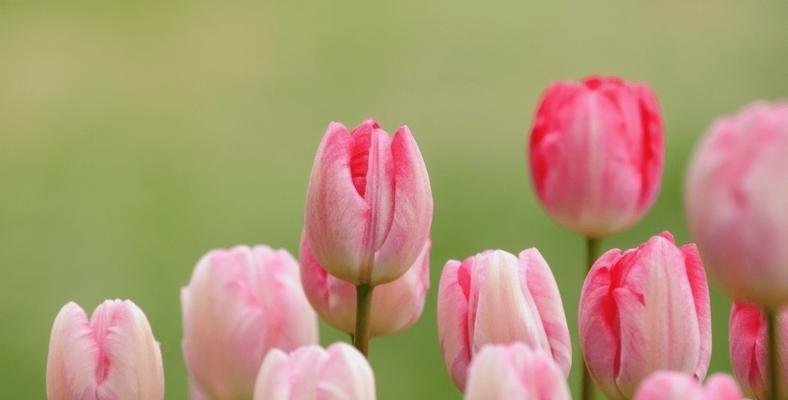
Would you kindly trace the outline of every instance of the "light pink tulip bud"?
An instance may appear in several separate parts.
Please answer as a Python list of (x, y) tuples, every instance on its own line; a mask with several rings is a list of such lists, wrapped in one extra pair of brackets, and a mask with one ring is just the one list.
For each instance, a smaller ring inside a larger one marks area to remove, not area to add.
[(465, 393), (465, 400), (538, 400), (542, 399), (561, 400), (570, 400), (571, 398), (564, 371), (553, 361), (552, 356), (539, 350), (534, 351), (523, 343), (515, 343), (508, 345), (487, 345), (474, 357), (469, 369), (467, 387)]
[(649, 376), (639, 387), (633, 400), (742, 400), (743, 396), (737, 384), (728, 374), (713, 374), (707, 381), (705, 387), (696, 377), (673, 371), (658, 371)]
[(407, 126), (400, 127), (392, 139), (374, 120), (367, 120), (350, 132), (340, 123), (330, 123), (317, 152), (310, 179), (306, 203), (305, 222), (305, 235), (316, 259), (330, 274), (356, 285), (363, 283), (375, 285), (392, 281), (401, 276), (413, 265), (429, 235), (433, 209), (432, 195), (427, 171), (419, 149)]
[(273, 350), (267, 355), (260, 368), (255, 387), (254, 400), (304, 400), (308, 399), (333, 400), (372, 400), (376, 399), (374, 376), (371, 368), (364, 356), (352, 346), (344, 343), (336, 343), (325, 349), (315, 346), (304, 346), (288, 354), (279, 350)]
[(663, 126), (656, 97), (648, 86), (642, 83), (632, 84), (617, 78), (604, 78), (593, 76), (581, 82), (555, 82), (544, 92), (536, 115), (530, 139), (530, 162), (532, 178), (538, 197), (549, 214), (560, 224), (569, 229), (590, 237), (600, 237), (623, 230), (638, 222), (654, 203), (660, 188), (664, 154)]
[(707, 132), (698, 147), (688, 172), (685, 189), (685, 202), (690, 230), (697, 242), (711, 273), (731, 296), (778, 308), (788, 303), (788, 208), (788, 100), (771, 104), (760, 102), (744, 107), (734, 115), (718, 119)]
[(213, 250), (203, 257), (196, 266), (190, 282), (181, 292), (184, 337), (182, 345), (185, 360), (195, 391), (203, 393), (207, 398), (225, 400), (245, 400), (251, 398), (258, 369), (266, 353), (271, 349), (278, 348), (289, 351), (303, 345), (317, 343), (317, 319), (304, 294), (300, 281), (298, 264), (286, 250), (274, 250), (265, 246), (239, 246), (228, 250)]
[[(406, 329), (415, 323), (422, 313), (429, 284), (429, 257), (430, 241), (428, 240), (414, 264), (403, 276), (394, 281), (377, 286), (373, 292), (370, 319), (370, 336), (376, 336), (396, 333)], [(307, 297), (321, 318), (330, 325), (349, 334), (355, 334), (356, 301), (356, 289), (351, 283), (339, 279), (327, 273), (314, 257), (306, 240), (302, 239), (300, 252), (301, 278)]]
[[(766, 399), (766, 392), (768, 388), (769, 374), (768, 343), (766, 314), (756, 305), (742, 301), (733, 301), (729, 322), (729, 341), (731, 362), (734, 373), (745, 389), (757, 399), (762, 400)], [(784, 310), (779, 314), (777, 326), (777, 339), (779, 356), (777, 360), (780, 371), (779, 380), (781, 393), (788, 396), (788, 372), (786, 356), (788, 352), (788, 311)]]
[(622, 252), (618, 249), (609, 250), (595, 262), (585, 280), (581, 294), (579, 314), (579, 331), (581, 347), (589, 372), (605, 394), (614, 399), (630, 399), (640, 382), (653, 372), (664, 369), (685, 372), (701, 380), (705, 377), (711, 354), (711, 327), (709, 293), (704, 269), (696, 248), (692, 243), (678, 248), (669, 232), (651, 238), (639, 247)]
[(58, 314), (54, 322), (51, 334), (47, 367), (47, 399), (52, 400), (159, 400), (164, 399), (164, 382), (162, 360), (159, 345), (153, 335), (148, 321), (142, 310), (129, 300), (107, 300), (96, 308), (89, 319), (81, 307), (72, 302), (65, 305)]
[(534, 247), (520, 253), (518, 258), (502, 250), (490, 250), (468, 258), (461, 262), (453, 260), (448, 261), (442, 273), (438, 295), (438, 332), (445, 363), (454, 383), (461, 389), (465, 388), (468, 366), (474, 356), (485, 344), (506, 344), (514, 342), (522, 342), (534, 349), (540, 349), (551, 355), (564, 374), (568, 375), (571, 364), (571, 343), (565, 316), (558, 288), (548, 264)]

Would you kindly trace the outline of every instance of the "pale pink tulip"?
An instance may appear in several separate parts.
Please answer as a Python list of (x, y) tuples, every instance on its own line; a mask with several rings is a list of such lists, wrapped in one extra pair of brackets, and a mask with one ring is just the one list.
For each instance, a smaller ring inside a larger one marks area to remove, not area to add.
[(590, 237), (600, 237), (623, 230), (638, 222), (654, 203), (660, 188), (664, 154), (663, 126), (656, 97), (647, 85), (640, 83), (629, 83), (617, 78), (605, 78), (593, 76), (581, 82), (554, 82), (543, 94), (534, 122), (530, 139), (530, 162), (532, 178), (537, 196), (547, 211), (560, 225)]
[(344, 343), (335, 343), (326, 349), (316, 346), (304, 346), (288, 354), (279, 350), (273, 350), (267, 355), (260, 368), (255, 387), (254, 400), (372, 400), (376, 398), (374, 376), (370, 366), (364, 356), (353, 347)]
[[(422, 313), (429, 284), (429, 257), (430, 241), (428, 240), (414, 264), (403, 276), (394, 281), (377, 286), (373, 292), (370, 319), (370, 336), (376, 336), (397, 333), (406, 329), (415, 323)], [(313, 256), (307, 241), (302, 239), (300, 252), (301, 278), (307, 297), (321, 318), (330, 325), (347, 333), (354, 334), (355, 330), (356, 300), (356, 290), (354, 286), (327, 273)]]
[(595, 262), (586, 278), (581, 294), (579, 314), (579, 331), (581, 347), (589, 372), (604, 393), (615, 399), (631, 398), (640, 382), (653, 372), (664, 369), (685, 372), (701, 380), (705, 377), (711, 355), (711, 334), (709, 292), (704, 269), (696, 248), (692, 243), (678, 248), (669, 232), (664, 232), (636, 248), (622, 252), (616, 248), (607, 252)]
[[(766, 395), (769, 379), (769, 369), (767, 328), (766, 315), (758, 306), (742, 301), (734, 301), (730, 314), (729, 325), (729, 340), (731, 363), (735, 374), (743, 386), (747, 390), (756, 398), (762, 400), (766, 399)], [(777, 360), (780, 372), (778, 376), (781, 387), (781, 393), (788, 397), (788, 372), (786, 356), (788, 352), (788, 311), (784, 310), (779, 314), (777, 328), (778, 358)]]
[(316, 259), (330, 274), (356, 285), (364, 283), (374, 285), (392, 281), (401, 276), (413, 265), (429, 235), (433, 209), (432, 195), (427, 171), (419, 149), (407, 126), (400, 127), (392, 139), (374, 120), (367, 120), (350, 132), (340, 123), (330, 123), (317, 152), (311, 174), (306, 202), (305, 221), (305, 235)]
[(658, 371), (649, 376), (639, 387), (633, 400), (742, 400), (743, 396), (737, 384), (728, 374), (713, 374), (707, 381), (705, 387), (696, 377), (673, 371)]
[(159, 345), (153, 335), (148, 321), (142, 310), (129, 300), (107, 300), (96, 308), (89, 319), (81, 307), (72, 302), (65, 305), (58, 314), (54, 322), (51, 333), (47, 366), (47, 399), (52, 400), (160, 400), (164, 398), (164, 382), (162, 360)]
[(446, 264), (442, 273), (438, 295), (438, 332), (445, 363), (454, 383), (462, 390), (465, 386), (468, 366), (475, 354), (486, 344), (506, 344), (514, 342), (522, 342), (534, 349), (540, 349), (551, 355), (566, 377), (571, 365), (571, 343), (559, 291), (549, 266), (538, 251), (533, 248), (521, 252), (518, 258), (502, 250), (492, 250), (467, 258), (462, 262), (451, 260)]
[(508, 345), (486, 345), (474, 358), (469, 369), (467, 387), (465, 393), (465, 400), (539, 400), (543, 399), (558, 400), (570, 400), (571, 398), (564, 371), (553, 361), (552, 356), (539, 350), (534, 351), (521, 342)]
[(196, 391), (201, 392), (208, 398), (221, 400), (250, 399), (253, 393), (255, 378), (261, 362), (269, 350), (279, 348), (288, 351), (304, 345), (317, 343), (317, 319), (304, 294), (300, 281), (298, 264), (286, 250), (274, 250), (265, 246), (239, 246), (229, 250), (213, 250), (203, 257), (196, 266), (189, 285), (181, 291), (184, 336), (182, 346), (187, 367)]
[(747, 106), (731, 116), (718, 119), (706, 133), (696, 151), (687, 176), (685, 190), (685, 202), (690, 229), (712, 274), (731, 296), (774, 307), (788, 304), (788, 247), (785, 242), (788, 237), (788, 101), (770, 103), (758, 102)]

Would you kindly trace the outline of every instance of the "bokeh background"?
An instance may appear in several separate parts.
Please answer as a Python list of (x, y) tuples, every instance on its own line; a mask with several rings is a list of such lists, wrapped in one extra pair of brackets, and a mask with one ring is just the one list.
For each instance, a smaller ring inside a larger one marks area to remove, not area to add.
[[(667, 130), (667, 159), (663, 189), (654, 210), (635, 228), (605, 240), (602, 247), (631, 247), (662, 230), (671, 230), (680, 243), (688, 240), (682, 208), (682, 177), (693, 145), (715, 116), (731, 112), (755, 98), (775, 99), (788, 93), (788, 3), (781, 1), (541, 2), (371, 1), (109, 2), (89, 1), (0, 2), (0, 383), (4, 398), (44, 398), (46, 353), (52, 319), (63, 304), (71, 299), (92, 310), (104, 298), (131, 298), (145, 310), (163, 349), (168, 399), (185, 399), (186, 380), (180, 349), (181, 328), (179, 294), (198, 258), (210, 248), (262, 242), (296, 252), (302, 222), (305, 191), (312, 158), (328, 121), (339, 120), (351, 126), (372, 115), (391, 131), (404, 122), (412, 128), (428, 165), (435, 199), (431, 290), (422, 320), (404, 334), (373, 340), (371, 360), (377, 375), (379, 399), (459, 399), (444, 369), (436, 335), (436, 290), (441, 267), (448, 258), (463, 258), (488, 247), (516, 251), (535, 245), (545, 255), (559, 282), (573, 335), (583, 266), (583, 240), (555, 225), (536, 203), (523, 152), (540, 90), (556, 79), (576, 79), (591, 73), (613, 74), (650, 83), (660, 98)], [(726, 327), (730, 301), (712, 285), (714, 344), (711, 371), (729, 370)], [(321, 325), (323, 343), (346, 339), (336, 331)], [(576, 387), (580, 373), (574, 368), (570, 382)]]

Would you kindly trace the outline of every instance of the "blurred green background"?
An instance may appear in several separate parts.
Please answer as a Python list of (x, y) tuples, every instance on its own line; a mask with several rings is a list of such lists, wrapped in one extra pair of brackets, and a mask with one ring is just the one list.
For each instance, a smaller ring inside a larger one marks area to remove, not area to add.
[[(4, 1), (0, 4), (0, 297), (0, 384), (4, 398), (44, 398), (46, 353), (52, 319), (63, 304), (72, 299), (91, 311), (104, 298), (131, 298), (145, 310), (163, 349), (168, 399), (185, 399), (185, 373), (180, 351), (181, 330), (179, 288), (186, 283), (196, 260), (209, 249), (243, 243), (265, 243), (295, 252), (302, 224), (305, 190), (314, 152), (329, 120), (354, 125), (367, 116), (376, 116), (390, 132), (404, 122), (412, 128), (429, 167), (435, 202), (432, 263), (432, 287), (422, 319), (404, 334), (373, 340), (372, 355), (380, 399), (459, 399), (444, 369), (436, 337), (435, 292), (443, 262), (497, 247), (514, 252), (534, 245), (541, 250), (558, 278), (573, 335), (583, 266), (583, 241), (552, 222), (536, 203), (523, 155), (537, 97), (552, 79), (577, 79), (590, 73), (613, 74), (650, 83), (660, 98), (667, 130), (667, 159), (663, 189), (655, 208), (636, 228), (605, 240), (603, 247), (630, 247), (667, 228), (682, 242), (688, 240), (682, 209), (682, 177), (691, 148), (712, 119), (756, 98), (772, 99), (788, 94), (788, 3), (781, 1), (550, 2), (488, 1), (304, 2), (299, 0), (258, 2), (46, 2)], [(728, 370), (727, 339), (728, 299), (713, 288), (714, 350), (711, 371)], [(335, 330), (321, 326), (323, 343), (346, 339)], [(570, 382), (575, 387), (580, 373), (574, 368)]]

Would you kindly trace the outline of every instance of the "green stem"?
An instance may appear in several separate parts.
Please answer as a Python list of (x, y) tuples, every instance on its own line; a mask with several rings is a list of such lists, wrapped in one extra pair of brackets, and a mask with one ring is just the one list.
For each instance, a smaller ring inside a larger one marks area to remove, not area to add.
[[(580, 362), (580, 368), (582, 372), (581, 381), (581, 400), (594, 400), (595, 395), (594, 390), (594, 385), (584, 361), (582, 354), (581, 353)], [(601, 239), (588, 237), (586, 240), (586, 276), (598, 256)]]
[(771, 309), (767, 309), (767, 326), (769, 367), (769, 390), (767, 398), (772, 400), (776, 400), (780, 399), (778, 376), (778, 350), (779, 352), (777, 341), (777, 313)]
[(356, 287), (356, 298), (357, 302), (356, 311), (356, 320), (355, 333), (353, 336), (353, 344), (365, 357), (368, 356), (368, 348), (370, 332), (370, 316), (372, 295), (374, 287), (367, 284), (361, 284)]

